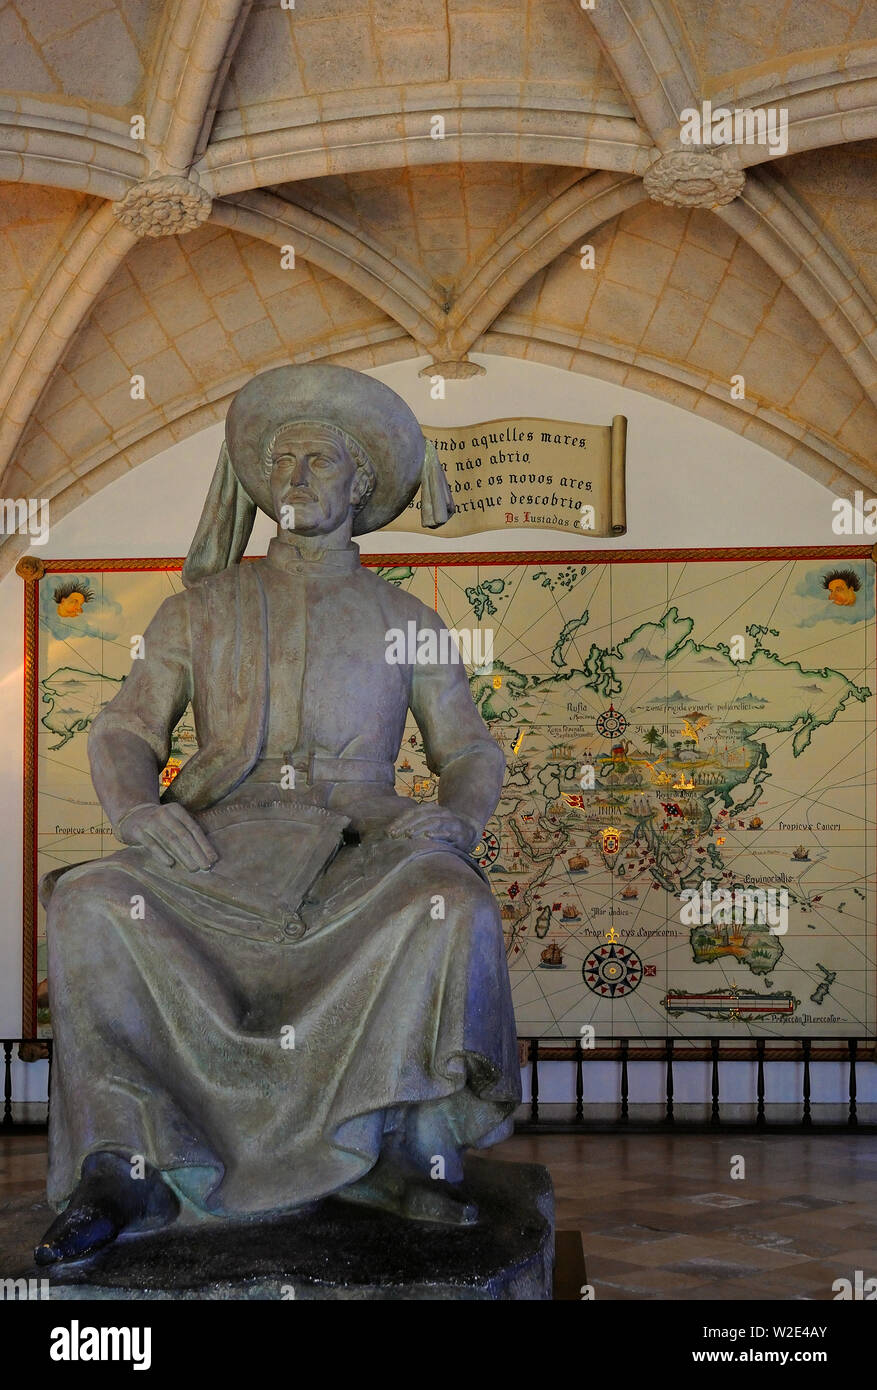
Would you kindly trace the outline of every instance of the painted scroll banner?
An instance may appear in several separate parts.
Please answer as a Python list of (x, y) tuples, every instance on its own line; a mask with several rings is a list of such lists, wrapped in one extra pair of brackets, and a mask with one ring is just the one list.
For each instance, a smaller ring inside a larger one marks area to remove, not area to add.
[[(452, 492), (456, 512), (440, 531), (443, 536), (456, 537), (506, 527), (561, 530), (592, 537), (618, 536), (626, 531), (625, 471), (627, 419), (616, 415), (611, 425), (603, 426), (528, 418), (508, 418), (454, 427), (423, 425), (424, 435), (434, 443)], [(419, 496), (386, 529), (421, 533)]]

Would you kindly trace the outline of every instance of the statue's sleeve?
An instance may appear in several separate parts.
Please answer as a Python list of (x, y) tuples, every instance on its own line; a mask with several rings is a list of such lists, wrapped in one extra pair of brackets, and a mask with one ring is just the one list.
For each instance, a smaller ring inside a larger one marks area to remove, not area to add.
[[(423, 737), (427, 767), (439, 777), (438, 802), (473, 824), (473, 843), (482, 832), (499, 799), (505, 772), (505, 758), (481, 716), (471, 694), (465, 667), (461, 661), (440, 661), (412, 665), (410, 707)], [(437, 615), (424, 607), (419, 623), (420, 628), (431, 626), (439, 638), (445, 629)], [(451, 650), (452, 639), (446, 637), (444, 643), (439, 642), (439, 653)]]
[(89, 732), (88, 749), (93, 781), (100, 800), (115, 824), (130, 807), (158, 799), (157, 772), (166, 764), (171, 745), (171, 734), (192, 696), (192, 667), (188, 594), (183, 593), (166, 599), (142, 635), (142, 656), (135, 657), (119, 692), (96, 717)]

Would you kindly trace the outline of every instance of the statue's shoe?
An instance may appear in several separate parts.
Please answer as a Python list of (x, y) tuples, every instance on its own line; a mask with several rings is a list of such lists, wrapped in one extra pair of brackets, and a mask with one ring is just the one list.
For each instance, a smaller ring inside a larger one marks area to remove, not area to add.
[(76, 1206), (70, 1205), (51, 1225), (33, 1252), (36, 1265), (43, 1266), (64, 1261), (80, 1259), (111, 1243), (119, 1234), (124, 1224), (121, 1218), (93, 1205), (87, 1203)]
[(474, 1225), (478, 1219), (478, 1208), (468, 1197), (461, 1185), (452, 1185), (443, 1180), (431, 1180), (398, 1166), (383, 1156), (374, 1168), (355, 1183), (332, 1194), (338, 1199), (392, 1212), (408, 1219), (458, 1226)]
[(409, 1219), (437, 1222), (442, 1224), (466, 1226), (477, 1224), (478, 1209), (475, 1203), (467, 1199), (464, 1193), (443, 1182), (418, 1180), (407, 1184), (403, 1195), (402, 1214)]
[(143, 1178), (135, 1180), (130, 1176), (130, 1163), (118, 1154), (102, 1151), (88, 1156), (83, 1164), (81, 1179), (71, 1196), (67, 1207), (54, 1221), (34, 1251), (34, 1259), (39, 1266), (83, 1258), (108, 1245), (128, 1228), (149, 1229), (168, 1224), (179, 1212), (179, 1201), (152, 1168)]

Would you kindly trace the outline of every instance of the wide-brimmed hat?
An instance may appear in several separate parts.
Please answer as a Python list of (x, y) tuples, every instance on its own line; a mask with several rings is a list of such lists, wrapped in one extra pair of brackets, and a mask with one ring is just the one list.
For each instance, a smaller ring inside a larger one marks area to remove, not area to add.
[(265, 441), (284, 425), (307, 422), (338, 428), (354, 442), (356, 452), (365, 457), (375, 480), (374, 488), (354, 518), (353, 533), (358, 536), (379, 529), (397, 517), (421, 489), (421, 523), (430, 529), (442, 525), (454, 510), (448, 485), (431, 441), (427, 441), (414, 414), (402, 398), (388, 386), (360, 372), (331, 364), (286, 365), (258, 374), (235, 395), (227, 414), (225, 439), (207, 501), (183, 571), (183, 581), (188, 585), (241, 560), (258, 508), (276, 520), (264, 455)]
[(273, 505), (260, 447), (264, 437), (284, 425), (296, 422), (317, 422), (336, 426), (353, 437), (370, 462), (376, 478), (375, 488), (354, 522), (354, 534), (363, 534), (379, 529), (400, 514), (411, 501), (421, 483), (426, 443), (419, 423), (408, 405), (390, 387), (360, 372), (336, 365), (311, 364), (282, 366), (259, 374), (236, 394), (226, 418), (226, 441), (234, 472), (258, 506), (270, 514)]

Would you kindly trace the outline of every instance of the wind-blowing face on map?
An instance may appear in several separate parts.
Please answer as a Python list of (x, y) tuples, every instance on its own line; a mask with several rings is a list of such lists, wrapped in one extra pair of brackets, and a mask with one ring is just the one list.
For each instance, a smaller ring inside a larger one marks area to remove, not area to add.
[(55, 586), (47, 582), (40, 586), (40, 625), (59, 640), (67, 640), (73, 637), (90, 637), (112, 641), (118, 637), (119, 619), (122, 609), (119, 603), (105, 596), (101, 585), (95, 586), (94, 581), (75, 574), (70, 578), (63, 577)]
[(831, 571), (823, 577), (823, 586), (828, 592), (831, 602), (839, 606), (853, 606), (856, 601), (856, 595), (861, 586), (858, 576), (850, 569)]
[(57, 607), (58, 616), (66, 618), (80, 616), (85, 605), (93, 600), (94, 594), (89, 585), (70, 581), (69, 583), (57, 586), (53, 592), (53, 600)]
[(875, 610), (873, 577), (869, 577), (865, 563), (854, 562), (845, 566), (834, 568), (815, 567), (808, 570), (793, 592), (809, 601), (803, 607), (804, 615), (798, 623), (799, 627), (811, 627), (821, 622), (858, 623), (873, 616)]

